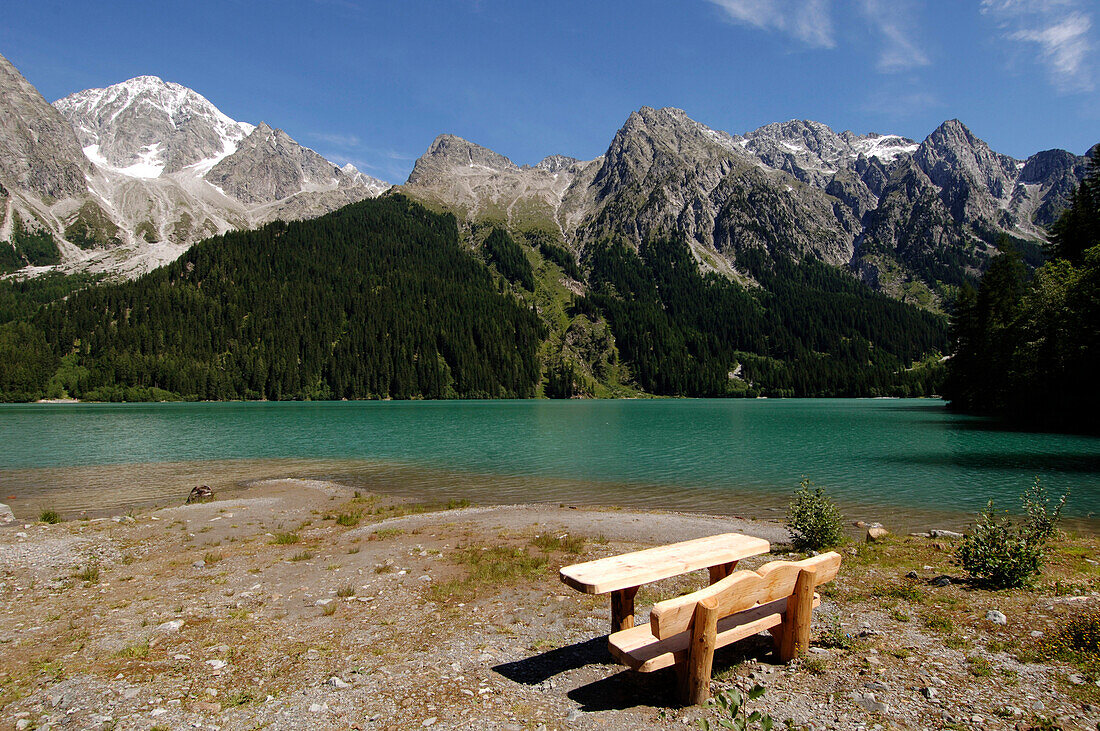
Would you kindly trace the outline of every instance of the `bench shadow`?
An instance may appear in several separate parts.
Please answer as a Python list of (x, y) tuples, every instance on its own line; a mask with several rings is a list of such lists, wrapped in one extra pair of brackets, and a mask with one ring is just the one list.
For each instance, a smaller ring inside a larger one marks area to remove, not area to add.
[(608, 665), (615, 663), (607, 648), (607, 638), (605, 634), (580, 643), (576, 643), (552, 650), (521, 660), (497, 665), (491, 669), (512, 681), (527, 685), (537, 685), (559, 674), (589, 665), (597, 664)]
[[(650, 673), (637, 673), (622, 667), (622, 671), (568, 691), (565, 695), (578, 704), (582, 712), (623, 710), (640, 706), (661, 707), (676, 707), (681, 705), (677, 695), (677, 677), (674, 669), (669, 668)], [(591, 665), (618, 666), (607, 649), (607, 636), (600, 636), (590, 640), (549, 651), (526, 659), (494, 666), (494, 671), (515, 682), (527, 685), (538, 685), (561, 673)], [(757, 660), (774, 661), (773, 644), (769, 635), (758, 635), (716, 650), (713, 671), (716, 676), (747, 661)]]

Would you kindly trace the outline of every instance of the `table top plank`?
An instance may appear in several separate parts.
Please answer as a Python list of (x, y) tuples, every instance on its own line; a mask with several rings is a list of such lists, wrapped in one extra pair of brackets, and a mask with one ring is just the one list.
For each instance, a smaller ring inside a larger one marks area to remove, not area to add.
[(577, 564), (561, 568), (560, 577), (563, 582), (584, 593), (599, 594), (644, 584), (716, 565), (737, 561), (743, 558), (768, 552), (771, 544), (765, 539), (734, 533), (725, 533)]

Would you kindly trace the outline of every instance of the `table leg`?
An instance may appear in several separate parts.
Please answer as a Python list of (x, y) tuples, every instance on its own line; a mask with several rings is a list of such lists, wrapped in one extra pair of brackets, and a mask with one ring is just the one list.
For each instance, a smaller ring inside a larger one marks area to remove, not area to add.
[(634, 627), (634, 599), (639, 587), (628, 587), (611, 592), (611, 618), (612, 632), (616, 632)]
[(710, 577), (710, 584), (713, 584), (722, 579), (723, 579), (732, 574), (737, 565), (738, 561), (734, 561), (725, 564), (721, 564), (709, 567)]

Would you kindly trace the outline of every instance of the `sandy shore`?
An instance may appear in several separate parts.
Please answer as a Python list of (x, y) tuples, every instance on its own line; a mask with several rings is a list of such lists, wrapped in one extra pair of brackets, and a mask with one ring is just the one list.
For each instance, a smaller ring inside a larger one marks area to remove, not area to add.
[[(606, 650), (608, 599), (576, 593), (556, 580), (561, 565), (728, 530), (757, 535), (779, 545), (788, 537), (781, 523), (678, 513), (533, 505), (459, 506), (420, 505), (323, 481), (267, 480), (207, 503), (55, 525), (21, 523), (0, 530), (0, 728), (230, 729), (439, 728), (678, 728), (715, 711), (676, 706), (670, 672), (638, 675), (615, 665)], [(1100, 689), (1071, 665), (1018, 661), (1012, 647), (1036, 643), (1031, 632), (1051, 632), (1065, 614), (1098, 604), (1095, 538), (1074, 541), (1073, 565), (1052, 567), (1051, 577), (1076, 577), (1072, 592), (1040, 590), (992, 595), (957, 585), (928, 589), (927, 578), (951, 572), (949, 547), (916, 537), (847, 548), (841, 574), (815, 614), (817, 646), (805, 662), (777, 665), (761, 636), (719, 653), (713, 690), (763, 683), (768, 693), (755, 705), (781, 721), (812, 728), (939, 727), (1011, 728), (1041, 717), (1062, 718), (1063, 728), (1097, 728)], [(637, 600), (641, 619), (652, 601), (703, 585), (704, 576), (688, 576), (642, 589)], [(1008, 615), (1008, 625), (993, 625), (984, 616), (993, 607)], [(742, 562), (748, 569), (777, 556), (763, 556)], [(929, 617), (948, 616), (949, 631)], [(974, 672), (979, 657), (990, 672)], [(477, 574), (492, 561), (489, 578)]]

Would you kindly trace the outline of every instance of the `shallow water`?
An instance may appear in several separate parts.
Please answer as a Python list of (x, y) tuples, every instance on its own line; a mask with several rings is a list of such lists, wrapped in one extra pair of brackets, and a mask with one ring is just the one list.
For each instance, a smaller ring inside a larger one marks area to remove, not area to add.
[(1067, 512), (1092, 526), (1091, 513), (1100, 506), (1100, 438), (997, 430), (983, 420), (949, 414), (938, 400), (791, 400), (518, 401), (11, 405), (0, 407), (0, 500), (12, 504), (18, 515), (31, 515), (46, 505), (65, 512), (116, 511), (135, 504), (179, 502), (192, 485), (204, 483), (221, 488), (268, 476), (334, 477), (352, 485), (430, 499), (466, 498), (476, 502), (555, 502), (623, 505), (766, 517), (783, 508), (803, 475), (826, 487), (851, 515), (907, 526), (963, 521), (992, 497), (1003, 507), (1016, 508), (1018, 496), (1039, 474), (1052, 493), (1072, 490)]

